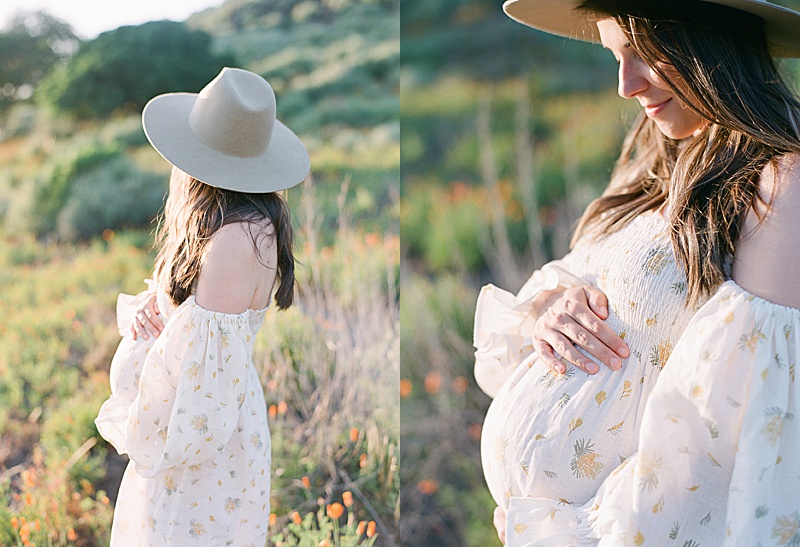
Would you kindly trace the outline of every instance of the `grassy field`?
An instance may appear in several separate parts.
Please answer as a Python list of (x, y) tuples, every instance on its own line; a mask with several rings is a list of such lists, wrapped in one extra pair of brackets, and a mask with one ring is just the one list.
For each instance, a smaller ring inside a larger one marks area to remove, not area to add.
[[(316, 210), (308, 188), (298, 196), (300, 239), (298, 278), (301, 288), (296, 306), (285, 312), (271, 312), (259, 336), (254, 359), (260, 370), (268, 403), (273, 439), (273, 537), (292, 535), (294, 511), (303, 517), (350, 495), (354, 531), (360, 521), (373, 522), (381, 545), (397, 542), (396, 517), (398, 498), (399, 332), (397, 326), (397, 283), (399, 271), (399, 242), (396, 235), (368, 232), (342, 222), (333, 245), (324, 245), (313, 216), (306, 216), (302, 209)], [(73, 245), (40, 244), (31, 238), (4, 238), (0, 258), (0, 309), (7, 312), (0, 324), (0, 439), (3, 481), (10, 504), (0, 510), (0, 544), (83, 545), (106, 545), (114, 499), (125, 461), (98, 436), (92, 421), (108, 393), (108, 366), (119, 338), (114, 320), (114, 304), (118, 291), (138, 292), (152, 265), (151, 238), (146, 231), (110, 232), (92, 242)], [(328, 534), (332, 525), (326, 515), (307, 521), (304, 536)]]

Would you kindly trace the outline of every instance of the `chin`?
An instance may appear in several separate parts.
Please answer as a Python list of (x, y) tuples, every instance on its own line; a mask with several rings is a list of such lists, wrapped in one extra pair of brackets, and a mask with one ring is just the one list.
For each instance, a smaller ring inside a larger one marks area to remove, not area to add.
[(699, 131), (700, 127), (684, 128), (680, 127), (668, 126), (657, 124), (660, 131), (667, 137), (674, 140), (682, 140), (690, 137), (694, 135)]

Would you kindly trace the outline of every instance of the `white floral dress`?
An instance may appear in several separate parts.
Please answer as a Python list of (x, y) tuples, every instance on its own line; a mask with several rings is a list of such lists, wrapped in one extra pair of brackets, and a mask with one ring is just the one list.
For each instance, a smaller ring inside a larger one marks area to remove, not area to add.
[(217, 313), (200, 307), (192, 295), (175, 310), (161, 291), (157, 292), (159, 309), (164, 311), (165, 328), (158, 338), (133, 340), (126, 330), (145, 293), (133, 297), (121, 294), (118, 303), (118, 323), (123, 338), (111, 364), (111, 397), (104, 403), (95, 422), (101, 435), (130, 460), (121, 484), (112, 526), (111, 547), (142, 546), (262, 546), (266, 543), (269, 509), (270, 443), (266, 407), (261, 384), (251, 359), (255, 336), (262, 323), (266, 310), (248, 310), (240, 314)]
[[(684, 547), (800, 545), (800, 429), (794, 417), (798, 390), (793, 378), (800, 340), (800, 312), (754, 297), (729, 280), (696, 312), (679, 305), (685, 286), (666, 240), (666, 221), (647, 214), (601, 242), (580, 244), (563, 260), (537, 274), (517, 298), (489, 287), (480, 298), (476, 320), (477, 375), (506, 378), (487, 415), (482, 442), (482, 458), (487, 481), (498, 504), (507, 511), (508, 546), (653, 546), (676, 545)], [(578, 371), (555, 377), (524, 347), (525, 301), (540, 290), (556, 284), (574, 284), (577, 277), (606, 291), (612, 311), (608, 323), (625, 338), (633, 353), (617, 373), (604, 368), (592, 378)], [(492, 316), (502, 316), (500, 332), (491, 330)]]

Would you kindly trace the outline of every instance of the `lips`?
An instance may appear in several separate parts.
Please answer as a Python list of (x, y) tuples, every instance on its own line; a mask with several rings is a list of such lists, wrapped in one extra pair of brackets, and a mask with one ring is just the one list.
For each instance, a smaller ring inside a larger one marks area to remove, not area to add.
[(645, 106), (644, 107), (646, 115), (651, 118), (657, 115), (672, 99), (670, 98), (663, 102)]

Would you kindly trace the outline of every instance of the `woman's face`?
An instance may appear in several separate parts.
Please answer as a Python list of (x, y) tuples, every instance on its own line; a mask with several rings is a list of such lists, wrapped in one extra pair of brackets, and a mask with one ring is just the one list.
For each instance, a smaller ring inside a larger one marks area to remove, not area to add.
[(707, 122), (684, 103), (670, 88), (663, 79), (636, 54), (622, 29), (611, 19), (604, 19), (597, 22), (602, 44), (606, 48), (612, 52), (619, 65), (619, 77), (618, 94), (625, 99), (636, 98), (644, 109), (647, 116), (652, 119), (663, 134), (673, 139), (682, 139), (697, 133)]

